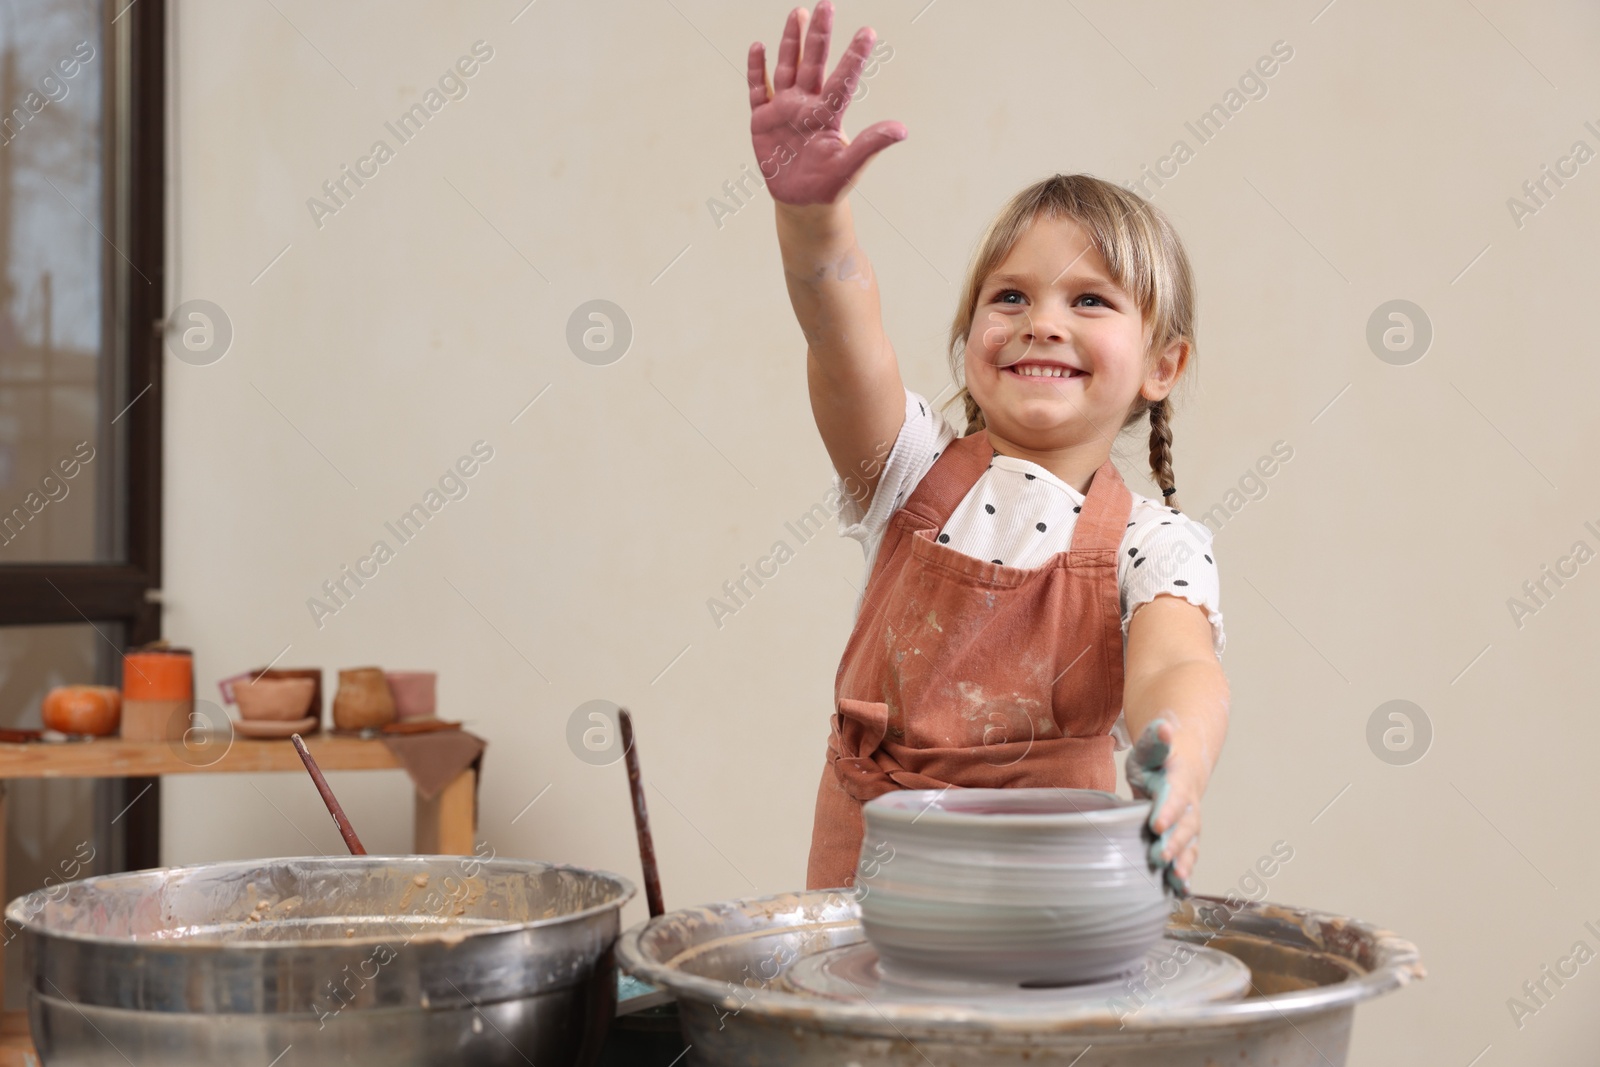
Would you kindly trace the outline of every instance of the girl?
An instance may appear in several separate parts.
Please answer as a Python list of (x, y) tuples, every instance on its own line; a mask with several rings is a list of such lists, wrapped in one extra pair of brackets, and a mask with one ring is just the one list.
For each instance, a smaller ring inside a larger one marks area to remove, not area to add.
[[(1195, 311), (1190, 267), (1180, 242), (1162, 213), (1133, 193), (1086, 175), (1054, 176), (1019, 192), (990, 227), (970, 268), (950, 334), (950, 355), (966, 430), (960, 437), (925, 398), (905, 388), (881, 321), (876, 280), (854, 233), (845, 189), (872, 155), (907, 136), (900, 122), (878, 122), (846, 142), (840, 121), (876, 38), (870, 27), (858, 31), (830, 78), (823, 80), (833, 14), (829, 0), (819, 0), (813, 21), (803, 7), (790, 13), (772, 80), (759, 42), (748, 53), (753, 142), (775, 209), (786, 282), (805, 339), (812, 410), (844, 497), (840, 531), (863, 541), (869, 573), (836, 680), (836, 705), (818, 797), (806, 885), (811, 889), (851, 885), (862, 845), (862, 803), (895, 788), (1043, 786), (1114, 789), (1113, 752), (1138, 735), (1125, 764), (1134, 794), (1153, 797), (1151, 861), (1181, 895), (1197, 856), (1200, 802), (1226, 732), (1229, 692), (1218, 658), (1224, 644), (1211, 532), (1175, 507), (1167, 397), (1192, 359)], [(1148, 415), (1151, 468), (1164, 500), (1132, 495), (1109, 458), (1116, 433)]]

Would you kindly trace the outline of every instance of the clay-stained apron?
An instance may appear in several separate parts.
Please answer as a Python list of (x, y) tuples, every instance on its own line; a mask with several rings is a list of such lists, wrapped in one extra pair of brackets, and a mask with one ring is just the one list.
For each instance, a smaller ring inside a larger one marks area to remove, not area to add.
[(1122, 708), (1123, 660), (1117, 557), (1132, 507), (1132, 496), (1109, 458), (1095, 473), (1067, 548), (1036, 569), (1016, 568), (971, 557), (938, 542), (937, 535), (995, 455), (984, 430), (951, 442), (888, 524), (836, 677), (836, 708), (817, 800), (806, 887), (813, 889), (852, 885), (863, 836), (862, 803), (893, 789), (1045, 786), (1114, 789), (1111, 730)]

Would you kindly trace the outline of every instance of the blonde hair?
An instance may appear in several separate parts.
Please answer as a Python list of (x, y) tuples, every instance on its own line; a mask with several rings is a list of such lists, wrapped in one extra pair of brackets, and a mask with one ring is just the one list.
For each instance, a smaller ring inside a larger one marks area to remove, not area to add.
[[(1146, 360), (1179, 339), (1190, 342), (1189, 365), (1195, 360), (1196, 306), (1192, 268), (1178, 236), (1165, 214), (1137, 194), (1109, 182), (1084, 174), (1056, 174), (1018, 192), (992, 221), (970, 265), (949, 337), (952, 374), (959, 388), (951, 404), (961, 404), (967, 421), (966, 436), (985, 426), (983, 414), (964, 383), (964, 350), (984, 280), (1001, 264), (1037, 217), (1069, 218), (1081, 225), (1106, 264), (1112, 280), (1132, 297), (1152, 333)], [(1171, 451), (1170, 405), (1167, 400), (1150, 401), (1140, 395), (1119, 430), (1127, 429), (1148, 412), (1150, 422), (1149, 457), (1151, 472), (1168, 506), (1176, 508)]]

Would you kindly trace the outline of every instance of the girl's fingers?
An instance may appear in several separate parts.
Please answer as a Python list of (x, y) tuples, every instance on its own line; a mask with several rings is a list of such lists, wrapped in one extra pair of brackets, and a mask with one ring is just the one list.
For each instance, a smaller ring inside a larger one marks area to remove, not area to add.
[(828, 0), (819, 0), (810, 24), (809, 32), (806, 36), (795, 83), (804, 93), (819, 94), (821, 90), (832, 24), (833, 9)]
[(1159, 868), (1167, 862), (1165, 856), (1170, 840), (1170, 831), (1157, 836), (1151, 843), (1147, 851), (1147, 859), (1150, 866)]
[(1174, 863), (1174, 871), (1183, 882), (1188, 883), (1198, 857), (1198, 838), (1190, 842)]
[(1168, 775), (1164, 772), (1153, 772), (1149, 779), (1152, 795), (1152, 829), (1159, 833), (1163, 833), (1169, 830), (1173, 821), (1173, 815), (1169, 812), (1171, 789), (1171, 785)]
[(750, 93), (750, 102), (753, 110), (770, 100), (772, 93), (772, 85), (767, 75), (764, 45), (758, 41), (751, 45), (748, 55), (747, 82)]
[[(1194, 832), (1198, 832), (1199, 824), (1198, 810), (1193, 800), (1188, 799), (1189, 794), (1181, 790), (1173, 790), (1169, 787), (1164, 789), (1159, 789), (1153, 802), (1152, 815), (1150, 822), (1151, 829), (1158, 833), (1164, 833), (1173, 827), (1187, 822)], [(1166, 776), (1162, 775), (1164, 785)]]
[(904, 125), (893, 120), (885, 120), (874, 124), (861, 131), (845, 148), (841, 157), (843, 169), (846, 175), (854, 175), (876, 153), (893, 144), (905, 139), (907, 134)]
[(797, 67), (800, 59), (800, 45), (809, 17), (808, 11), (802, 6), (792, 11), (786, 24), (780, 48), (779, 56), (772, 83), (776, 91), (782, 91), (795, 85)]
[(1179, 855), (1193, 842), (1197, 840), (1200, 832), (1200, 822), (1198, 812), (1191, 804), (1184, 812), (1163, 834), (1163, 838), (1169, 842), (1165, 858), (1170, 859)]
[(840, 101), (837, 111), (832, 111), (829, 126), (834, 129), (840, 128), (842, 114), (854, 94), (869, 55), (875, 42), (875, 32), (869, 27), (862, 27), (854, 36), (822, 89), (821, 94), (825, 105), (830, 96), (837, 93)]

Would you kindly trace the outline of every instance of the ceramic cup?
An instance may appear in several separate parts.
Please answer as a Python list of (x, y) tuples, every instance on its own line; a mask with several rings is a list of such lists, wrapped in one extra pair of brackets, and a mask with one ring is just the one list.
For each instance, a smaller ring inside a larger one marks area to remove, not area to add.
[(333, 703), (333, 716), (336, 729), (350, 731), (379, 726), (395, 721), (395, 704), (383, 671), (378, 666), (339, 670), (339, 683)]
[(436, 691), (437, 673), (430, 671), (387, 671), (385, 675), (394, 700), (397, 718), (402, 721), (435, 717), (436, 712)]
[(303, 719), (309, 715), (316, 685), (312, 679), (299, 677), (281, 678), (260, 677), (233, 683), (232, 690), (241, 719), (256, 721), (291, 721)]
[(864, 933), (877, 950), (886, 976), (975, 978), (982, 981), (1049, 985), (1101, 980), (1134, 970), (1163, 935), (1172, 903), (1147, 861), (1143, 830), (1151, 805), (1095, 790), (1017, 788), (894, 791), (864, 805), (865, 835), (857, 881)]

